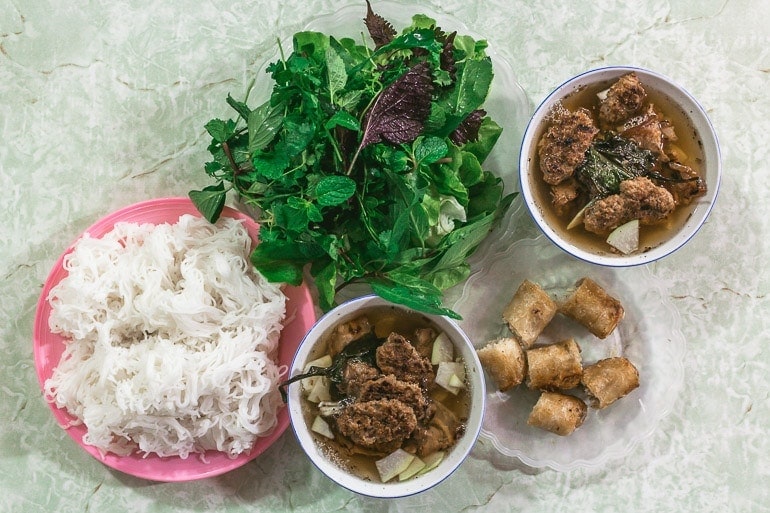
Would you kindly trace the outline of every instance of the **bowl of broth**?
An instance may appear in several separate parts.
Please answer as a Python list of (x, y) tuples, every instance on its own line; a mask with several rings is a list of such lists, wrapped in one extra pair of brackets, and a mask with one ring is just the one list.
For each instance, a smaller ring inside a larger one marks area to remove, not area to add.
[(519, 166), (522, 196), (535, 223), (552, 242), (575, 257), (595, 264), (618, 267), (638, 265), (654, 261), (672, 253), (686, 244), (705, 222), (716, 201), (721, 179), (721, 157), (716, 133), (704, 109), (693, 96), (670, 79), (656, 72), (636, 67), (614, 66), (591, 70), (569, 79), (549, 94), (535, 110), (523, 137)]
[(393, 498), (418, 494), (443, 481), (459, 467), (474, 446), (481, 428), (485, 398), (483, 371), (472, 344), (457, 323), (447, 317), (424, 314), (384, 300), (375, 295), (366, 295), (346, 302), (322, 316), (302, 341), (289, 371), (289, 378), (284, 385), (292, 427), (301, 447), (319, 470), (336, 483), (356, 493), (370, 497)]

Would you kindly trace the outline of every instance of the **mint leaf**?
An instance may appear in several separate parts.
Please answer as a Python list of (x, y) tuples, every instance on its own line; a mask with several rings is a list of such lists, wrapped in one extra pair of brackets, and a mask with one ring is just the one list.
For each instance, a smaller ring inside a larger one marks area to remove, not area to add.
[(282, 153), (258, 153), (253, 157), (252, 162), (253, 165), (258, 174), (269, 180), (279, 179), (290, 164), (288, 157)]
[(316, 186), (315, 191), (316, 200), (320, 206), (335, 206), (343, 203), (354, 195), (356, 188), (356, 182), (345, 176), (334, 175), (322, 178)]
[(207, 123), (204, 127), (209, 134), (216, 143), (224, 143), (234, 134), (235, 122), (231, 120), (224, 121), (220, 119), (213, 119)]
[(342, 59), (335, 49), (330, 46), (326, 50), (325, 54), (329, 92), (331, 103), (336, 103), (336, 95), (345, 88), (348, 79), (344, 61)]

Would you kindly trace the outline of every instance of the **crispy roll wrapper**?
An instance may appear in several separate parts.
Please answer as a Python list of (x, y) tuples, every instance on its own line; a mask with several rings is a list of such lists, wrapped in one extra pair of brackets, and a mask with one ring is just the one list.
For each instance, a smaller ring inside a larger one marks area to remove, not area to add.
[(635, 366), (627, 359), (623, 357), (614, 357), (601, 360), (596, 363), (586, 367), (583, 372), (581, 382), (591, 398), (591, 405), (601, 410), (626, 395), (639, 386), (639, 373)]
[(528, 425), (540, 428), (562, 436), (569, 435), (585, 421), (588, 406), (580, 399), (571, 395), (554, 392), (543, 392), (528, 417)]
[(575, 290), (559, 307), (560, 312), (582, 324), (593, 334), (601, 339), (606, 338), (616, 327), (624, 315), (624, 310), (620, 301), (610, 295), (600, 286), (589, 278), (583, 278), (577, 282)]
[(487, 371), (500, 391), (504, 391), (521, 384), (526, 374), (526, 357), (523, 349), (518, 341), (512, 337), (505, 337), (490, 342), (476, 352), (482, 365)]
[(556, 302), (538, 285), (525, 279), (521, 284), (508, 304), (503, 311), (503, 318), (514, 335), (526, 348), (530, 347), (554, 317), (558, 309)]
[(580, 384), (582, 373), (582, 362), (580, 346), (571, 338), (555, 344), (533, 348), (526, 351), (528, 371), (527, 378), (527, 384), (530, 389), (547, 390), (555, 390), (560, 389), (565, 390), (573, 388)]

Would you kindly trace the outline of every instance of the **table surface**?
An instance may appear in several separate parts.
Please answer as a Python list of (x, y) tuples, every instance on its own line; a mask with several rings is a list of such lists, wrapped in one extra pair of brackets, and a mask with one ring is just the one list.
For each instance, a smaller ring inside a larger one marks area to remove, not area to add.
[[(289, 37), (320, 14), (333, 13), (340, 4), (329, 0), (190, 1), (137, 0), (124, 2), (74, 0), (70, 2), (0, 0), (0, 179), (2, 227), (0, 231), (0, 331), (3, 357), (0, 361), (0, 510), (9, 512), (332, 511), (490, 510), (495, 511), (767, 511), (770, 503), (770, 352), (768, 348), (770, 287), (768, 222), (770, 105), (770, 3), (760, 0), (581, 2), (498, 0), (479, 2), (452, 0), (411, 2), (403, 9), (432, 11), (463, 21), (472, 32), (484, 35), (494, 50), (509, 62), (532, 107), (563, 80), (586, 69), (615, 64), (637, 65), (668, 75), (695, 95), (707, 110), (721, 141), (724, 174), (718, 204), (696, 238), (674, 255), (646, 266), (643, 272), (663, 286), (665, 297), (675, 311), (686, 348), (682, 364), (683, 378), (662, 421), (623, 456), (595, 465), (562, 470), (531, 467), (498, 452), (483, 438), (457, 472), (432, 490), (413, 497), (389, 501), (360, 497), (335, 485), (309, 463), (289, 429), (267, 452), (241, 468), (221, 476), (188, 483), (154, 483), (113, 471), (80, 449), (55, 422), (39, 388), (33, 360), (32, 324), (42, 285), (57, 257), (89, 224), (119, 208), (152, 197), (179, 196), (209, 183), (202, 169), (208, 145), (203, 123), (226, 112), (223, 100), (228, 92), (241, 91), (259, 61), (275, 51), (275, 39)], [(536, 228), (526, 216), (521, 216), (519, 237), (536, 237)]]

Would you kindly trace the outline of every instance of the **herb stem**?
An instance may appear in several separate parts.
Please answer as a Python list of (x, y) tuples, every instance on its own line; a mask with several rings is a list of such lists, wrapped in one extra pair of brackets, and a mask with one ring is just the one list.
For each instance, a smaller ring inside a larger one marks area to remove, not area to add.
[(221, 144), (223, 151), (228, 159), (229, 162), (233, 170), (233, 176), (234, 178), (240, 173), (240, 169), (234, 159), (228, 143), (223, 141)]

